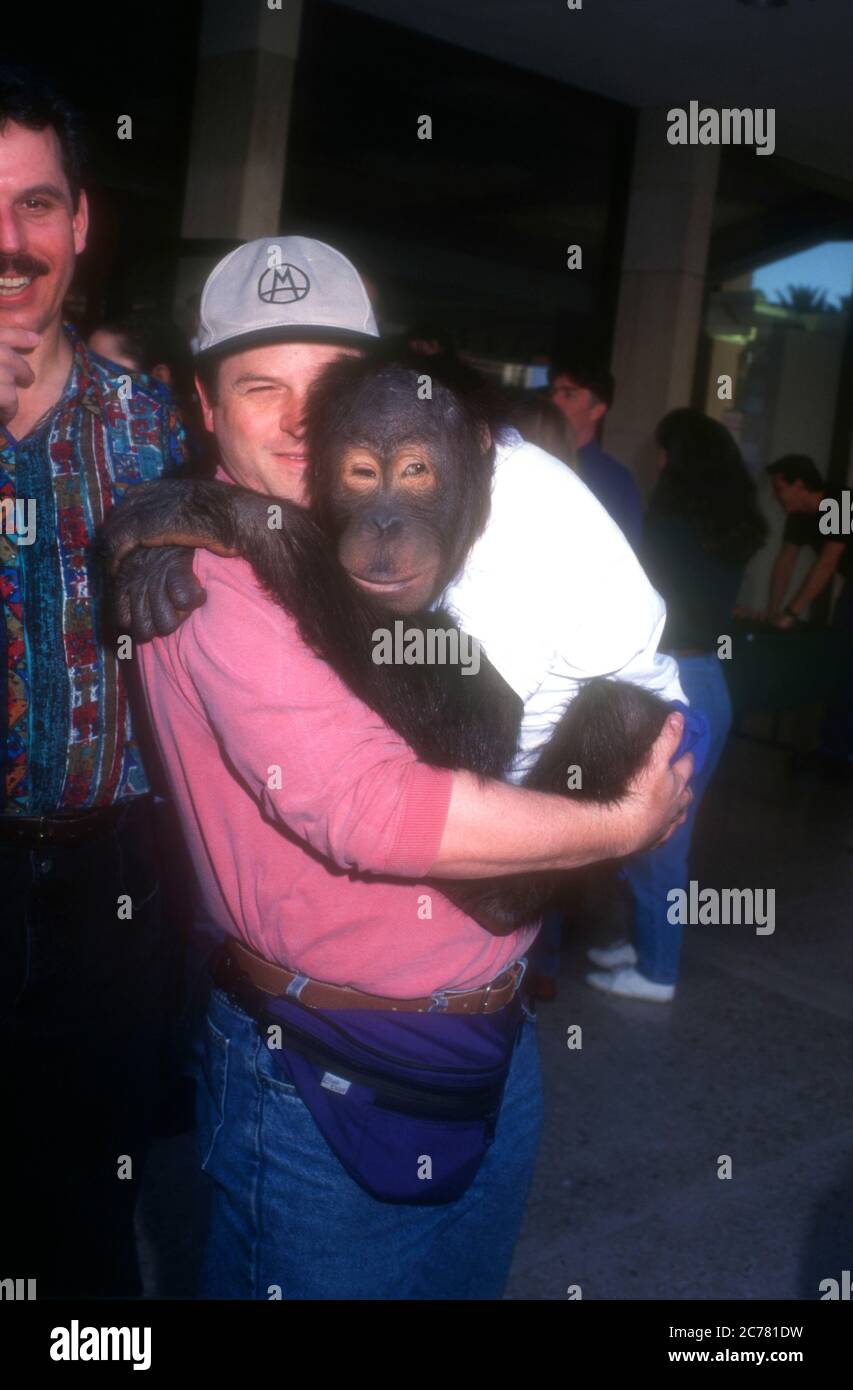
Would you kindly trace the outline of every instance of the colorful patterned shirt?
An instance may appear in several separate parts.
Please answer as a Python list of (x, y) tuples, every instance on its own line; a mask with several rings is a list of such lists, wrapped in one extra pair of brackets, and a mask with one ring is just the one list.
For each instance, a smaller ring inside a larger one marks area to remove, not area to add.
[[(107, 514), (133, 487), (179, 469), (187, 456), (184, 430), (169, 390), (153, 378), (126, 370), (89, 352), (72, 327), (64, 326), (74, 352), (71, 374), (61, 399), (22, 441), (14, 439), (14, 421), (0, 431), (0, 505), (0, 571), (0, 670), (6, 673), (6, 702), (0, 702), (0, 814), (36, 815), (108, 805), (149, 790), (133, 731), (117, 642), (109, 633), (100, 568), (93, 552), (93, 536)], [(16, 501), (19, 517), (35, 516), (34, 540), (10, 524)]]

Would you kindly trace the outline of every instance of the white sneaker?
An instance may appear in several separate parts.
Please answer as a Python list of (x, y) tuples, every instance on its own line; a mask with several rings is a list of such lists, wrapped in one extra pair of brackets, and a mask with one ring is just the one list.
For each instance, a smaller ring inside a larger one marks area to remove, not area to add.
[(637, 953), (633, 946), (627, 941), (619, 941), (607, 948), (592, 948), (587, 951), (588, 958), (596, 965), (604, 969), (614, 969), (621, 966), (635, 966), (638, 959)]
[(617, 995), (657, 1002), (667, 1002), (673, 999), (676, 986), (653, 982), (633, 968), (625, 967), (604, 973), (591, 973), (586, 976), (586, 982), (594, 988)]

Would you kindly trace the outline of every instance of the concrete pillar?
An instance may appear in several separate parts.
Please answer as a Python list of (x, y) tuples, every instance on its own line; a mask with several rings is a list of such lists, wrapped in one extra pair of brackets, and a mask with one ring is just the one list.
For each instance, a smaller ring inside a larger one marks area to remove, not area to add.
[(634, 471), (641, 486), (647, 489), (655, 475), (657, 457), (652, 435), (658, 422), (669, 409), (689, 405), (701, 322), (706, 266), (719, 161), (718, 147), (671, 146), (667, 141), (666, 111), (654, 108), (640, 113), (632, 180), (612, 362), (616, 385), (615, 402), (605, 421), (605, 447)]
[(303, 0), (278, 0), (279, 8), (273, 8), (274, 0), (235, 4), (233, 0), (204, 0), (200, 50), (182, 228), (183, 238), (246, 240), (278, 232), (283, 188), (288, 126)]

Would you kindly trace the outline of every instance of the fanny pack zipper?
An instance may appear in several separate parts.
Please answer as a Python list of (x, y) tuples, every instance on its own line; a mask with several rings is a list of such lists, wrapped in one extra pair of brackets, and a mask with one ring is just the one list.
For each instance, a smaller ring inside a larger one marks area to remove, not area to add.
[[(284, 1046), (290, 1045), (294, 1051), (337, 1075), (368, 1087), (379, 1095), (395, 1100), (397, 1104), (388, 1108), (405, 1110), (407, 1100), (411, 1106), (411, 1113), (418, 1113), (411, 1100), (412, 1092), (416, 1092), (420, 1106), (437, 1112), (446, 1111), (468, 1110), (477, 1103), (495, 1108), (499, 1102), (503, 1087), (503, 1080), (479, 1088), (473, 1087), (461, 1095), (438, 1094), (428, 1087), (414, 1083), (410, 1085), (376, 1076), (353, 1065), (330, 1049), (288, 1023), (284, 1035)], [(485, 1118), (489, 1112), (487, 1108), (478, 1118)], [(470, 1074), (456, 1069), (455, 1075)], [(419, 1070), (432, 1070), (421, 1066)]]
[[(404, 1065), (414, 1071), (426, 1071), (450, 1076), (485, 1075), (485, 1073), (473, 1071), (469, 1069), (439, 1066), (433, 1066), (407, 1061)], [(381, 1061), (388, 1061), (382, 1052), (359, 1040), (356, 1044), (359, 1049)], [(292, 1030), (299, 1036), (313, 1042), (315, 1041), (311, 1035), (303, 1032), (285, 1019), (276, 1019), (274, 1014), (270, 1014), (274, 1023), (284, 1023), (287, 1028)], [(353, 1041), (343, 1028), (324, 1014), (324, 1021), (332, 1029), (349, 1042)], [(513, 996), (506, 1008), (515, 1003), (517, 996)]]

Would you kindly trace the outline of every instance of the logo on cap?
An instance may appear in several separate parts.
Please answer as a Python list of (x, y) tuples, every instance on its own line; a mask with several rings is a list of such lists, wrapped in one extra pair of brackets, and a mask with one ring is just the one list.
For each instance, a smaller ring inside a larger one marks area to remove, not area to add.
[(259, 298), (265, 303), (286, 304), (302, 300), (310, 291), (310, 283), (306, 274), (296, 266), (286, 263), (281, 265), (272, 266), (265, 270), (259, 279), (257, 289)]

